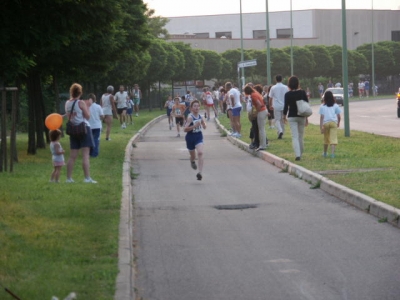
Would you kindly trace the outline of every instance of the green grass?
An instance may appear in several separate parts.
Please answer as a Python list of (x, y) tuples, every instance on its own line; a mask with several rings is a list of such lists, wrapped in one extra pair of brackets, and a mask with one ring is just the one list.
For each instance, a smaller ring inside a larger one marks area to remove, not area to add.
[[(344, 129), (339, 129), (338, 134), (339, 143), (336, 150), (336, 156), (334, 159), (322, 157), (323, 147), (323, 136), (320, 132), (319, 126), (310, 124), (306, 129), (305, 134), (305, 149), (301, 161), (295, 161), (295, 156), (293, 151), (289, 124), (286, 127), (287, 132), (282, 140), (277, 140), (277, 134), (275, 129), (267, 129), (267, 134), (270, 146), (267, 151), (282, 158), (295, 163), (315, 172), (322, 171), (337, 171), (328, 173), (324, 176), (338, 183), (365, 194), (387, 204), (400, 208), (400, 198), (399, 200), (400, 188), (399, 182), (400, 174), (400, 157), (398, 153), (400, 146), (400, 140), (396, 138), (387, 137), (356, 131), (351, 131), (350, 137), (344, 137)], [(250, 123), (247, 118), (247, 114), (242, 114), (241, 120), (242, 128), (242, 140), (247, 143), (250, 143), (249, 135), (250, 129)], [(226, 117), (221, 115), (219, 120), (226, 128), (230, 128), (229, 121)], [(344, 171), (339, 173), (338, 170)]]
[[(80, 156), (76, 162), (73, 174), (75, 184), (65, 184), (67, 168), (63, 167), (59, 184), (48, 183), (52, 169), (50, 148), (38, 150), (36, 155), (27, 155), (27, 134), (21, 134), (17, 136), (19, 163), (15, 164), (13, 173), (4, 172), (0, 173), (0, 285), (8, 288), (22, 299), (50, 299), (54, 295), (63, 298), (73, 291), (77, 293), (79, 299), (113, 299), (118, 268), (118, 231), (122, 183), (121, 179), (125, 148), (130, 138), (146, 123), (165, 111), (156, 110), (152, 112), (142, 111), (139, 118), (134, 118), (135, 123), (122, 130), (115, 119), (111, 133), (112, 141), (106, 142), (104, 133), (100, 143), (100, 156), (91, 160), (91, 175), (99, 184), (84, 184)], [(66, 137), (60, 140), (66, 152), (65, 159), (69, 157), (69, 139)], [(12, 299), (1, 287), (0, 299)]]

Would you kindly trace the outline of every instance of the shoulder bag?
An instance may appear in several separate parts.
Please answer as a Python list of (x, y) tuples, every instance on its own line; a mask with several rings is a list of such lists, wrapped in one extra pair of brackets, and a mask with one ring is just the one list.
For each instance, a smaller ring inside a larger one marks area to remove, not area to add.
[(308, 102), (304, 100), (297, 100), (296, 103), (298, 112), (297, 113), (299, 116), (308, 117), (312, 115), (312, 109)]
[(67, 135), (69, 135), (74, 138), (81, 139), (86, 136), (87, 132), (86, 123), (84, 122), (79, 123), (81, 124), (75, 125), (73, 124), (70, 119), (71, 119), (71, 116), (74, 110), (75, 103), (79, 100), (75, 100), (72, 106), (68, 121), (66, 125), (66, 131)]

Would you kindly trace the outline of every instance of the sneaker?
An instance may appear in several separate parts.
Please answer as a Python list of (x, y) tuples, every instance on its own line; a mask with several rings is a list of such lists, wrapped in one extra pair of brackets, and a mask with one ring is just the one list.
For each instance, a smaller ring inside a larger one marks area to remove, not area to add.
[(90, 178), (85, 178), (84, 181), (84, 183), (91, 183), (95, 184), (98, 182), (96, 181), (89, 177)]
[(140, 114), (136, 113), (136, 117), (140, 116), (138, 115)]
[(228, 135), (232, 136), (236, 136), (237, 132), (232, 132)]
[(111, 141), (111, 138), (106, 138), (106, 141)]
[(326, 158), (327, 157), (327, 153), (325, 152), (321, 155)]
[(191, 165), (192, 169), (197, 170), (197, 166), (195, 162), (196, 161), (191, 161)]
[(241, 138), (242, 137), (241, 134), (237, 133), (236, 133), (235, 137), (237, 138)]
[(283, 133), (284, 132), (280, 132), (278, 136), (278, 139), (282, 139)]
[(176, 137), (180, 137), (180, 136), (179, 132)]
[(257, 152), (261, 151), (266, 150), (266, 148), (260, 147), (256, 149)]
[(296, 161), (300, 161), (302, 159), (300, 157), (296, 157), (295, 160)]
[(67, 178), (66, 181), (66, 183), (74, 183), (74, 180), (71, 178)]
[(171, 130), (172, 129), (172, 125), (170, 123), (169, 125), (169, 129)]
[(254, 149), (258, 148), (256, 145), (252, 144), (250, 144), (249, 147), (249, 149)]
[(197, 180), (202, 180), (202, 174), (201, 173), (197, 173), (196, 178), (197, 176)]
[(334, 158), (335, 156), (335, 154), (331, 154), (331, 158)]

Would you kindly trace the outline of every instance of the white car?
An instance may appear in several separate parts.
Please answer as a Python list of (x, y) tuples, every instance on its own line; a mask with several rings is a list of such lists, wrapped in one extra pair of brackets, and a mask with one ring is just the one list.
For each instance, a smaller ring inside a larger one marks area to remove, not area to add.
[(325, 96), (326, 91), (331, 91), (335, 99), (336, 103), (337, 104), (343, 106), (344, 100), (344, 93), (343, 88), (339, 88), (336, 87), (332, 88), (327, 88), (325, 91), (323, 96), (322, 97), (321, 101), (323, 104), (324, 98), (324, 94)]

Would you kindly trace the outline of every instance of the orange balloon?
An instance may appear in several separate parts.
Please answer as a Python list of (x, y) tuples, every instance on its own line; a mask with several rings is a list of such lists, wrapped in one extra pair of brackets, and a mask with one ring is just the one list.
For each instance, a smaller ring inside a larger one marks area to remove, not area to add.
[(46, 127), (50, 130), (55, 130), (61, 127), (62, 123), (63, 123), (63, 119), (61, 115), (57, 113), (52, 113), (46, 117), (45, 122)]

